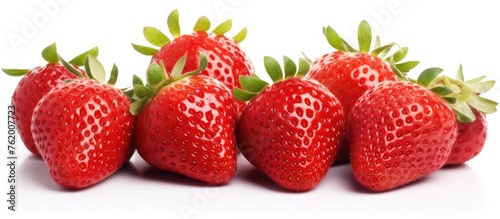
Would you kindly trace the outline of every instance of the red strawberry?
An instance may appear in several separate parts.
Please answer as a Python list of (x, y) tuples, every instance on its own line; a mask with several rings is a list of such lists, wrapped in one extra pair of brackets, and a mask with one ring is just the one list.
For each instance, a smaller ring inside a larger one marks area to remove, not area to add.
[[(161, 48), (159, 50), (152, 48), (133, 44), (133, 47), (140, 53), (153, 56), (151, 62), (155, 62), (161, 65), (164, 64), (166, 69), (172, 69), (176, 62), (183, 56), (187, 54), (187, 59), (183, 72), (188, 72), (193, 71), (198, 68), (200, 60), (199, 51), (207, 55), (209, 61), (207, 68), (203, 70), (200, 74), (212, 77), (222, 82), (231, 89), (234, 87), (240, 87), (238, 75), (246, 75), (250, 76), (254, 72), (254, 68), (249, 58), (240, 48), (239, 43), (243, 41), (246, 36), (247, 28), (242, 29), (236, 36), (231, 39), (224, 35), (232, 28), (232, 21), (228, 20), (219, 25), (211, 32), (207, 32), (210, 28), (210, 21), (204, 16), (199, 18), (193, 30), (193, 33), (181, 35), (179, 21), (178, 10), (173, 10), (168, 18), (168, 27), (174, 39), (170, 40), (166, 35), (156, 28), (148, 27), (144, 27), (144, 34), (148, 42)], [(246, 102), (238, 102), (238, 112), (241, 113), (246, 105)]]
[(235, 127), (237, 116), (237, 103), (228, 87), (216, 79), (197, 74), (206, 67), (207, 61), (205, 56), (201, 55), (200, 67), (193, 72), (180, 75), (187, 56), (182, 57), (177, 63), (170, 74), (171, 78), (165, 78), (166, 73), (155, 63), (151, 64), (147, 74), (148, 84), (144, 86), (136, 76), (134, 87), (136, 102), (132, 105), (131, 110), (134, 114), (138, 114), (135, 131), (136, 143), (138, 152), (143, 159), (152, 166), (158, 169), (173, 172), (210, 184), (216, 185), (228, 183), (236, 173), (236, 148)]
[[(345, 40), (341, 38), (333, 28), (329, 27), (324, 29), (324, 33), (331, 46), (338, 50), (338, 51), (328, 53), (320, 57), (311, 64), (311, 68), (308, 77), (315, 79), (327, 87), (339, 100), (343, 104), (345, 116), (349, 114), (354, 104), (361, 95), (368, 89), (380, 82), (389, 80), (394, 81), (398, 79), (389, 64), (383, 57), (389, 52), (394, 43), (389, 44), (384, 46), (380, 46), (380, 41), (377, 37), (375, 48), (372, 52), (369, 51), (372, 43), (372, 35), (370, 26), (366, 21), (362, 21), (359, 26), (358, 33), (359, 50), (352, 48)], [(336, 161), (343, 162), (348, 160), (348, 142), (343, 142), (342, 146)], [(402, 60), (408, 52), (408, 48), (402, 48), (388, 58), (398, 62)], [(402, 71), (406, 72), (416, 66), (419, 62), (411, 61), (395, 65)]]
[[(12, 96), (12, 105), (16, 108), (15, 121), (20, 137), (24, 144), (30, 152), (37, 156), (40, 156), (32, 137), (31, 128), (31, 120), (35, 106), (36, 106), (41, 98), (54, 87), (62, 85), (67, 80), (79, 77), (66, 69), (59, 61), (57, 54), (56, 44), (54, 43), (43, 50), (42, 56), (49, 63), (44, 66), (39, 66), (30, 70), (18, 69), (1, 69), (7, 74), (11, 76), (24, 76), (19, 82)], [(97, 55), (98, 51), (97, 47), (90, 50), (78, 56), (69, 62), (70, 63), (75, 66), (83, 66), (83, 60), (88, 54)], [(85, 75), (84, 71), (80, 69), (79, 73)]]
[[(475, 120), (472, 107), (486, 113), (496, 112), (496, 102), (475, 95), (487, 90), (493, 86), (490, 82), (478, 83), (482, 78), (469, 85), (445, 76), (437, 76), (443, 71), (438, 68), (428, 68), (422, 73), (414, 83), (406, 81), (388, 81), (380, 83), (371, 88), (360, 97), (354, 106), (349, 117), (351, 123), (349, 136), (351, 140), (350, 151), (351, 164), (355, 178), (365, 187), (374, 191), (385, 191), (402, 186), (431, 174), (446, 164), (458, 135), (457, 122), (470, 122)], [(393, 68), (400, 79), (408, 80), (401, 72)]]
[(275, 83), (270, 86), (265, 82), (255, 77), (239, 77), (246, 91), (235, 89), (235, 95), (242, 100), (252, 99), (241, 115), (238, 124), (238, 143), (240, 151), (250, 163), (260, 170), (278, 185), (288, 190), (295, 191), (305, 191), (313, 189), (324, 177), (333, 162), (339, 147), (344, 121), (343, 109), (336, 97), (325, 87), (315, 80), (308, 78), (302, 78), (307, 72), (309, 68), (308, 63), (301, 58), (298, 69), (289, 58), (285, 57), (284, 77), (279, 63), (270, 56), (264, 59), (266, 69)]
[(132, 143), (132, 134), (134, 118), (129, 112), (130, 100), (123, 92), (112, 85), (116, 79), (117, 70), (114, 68), (108, 85), (92, 78), (96, 78), (102, 81), (105, 75), (95, 70), (103, 69), (99, 62), (92, 56), (88, 56), (86, 66), (87, 72), (92, 79), (75, 79), (51, 90), (41, 99), (34, 111), (31, 128), (37, 148), (45, 162), (54, 181), (63, 186), (72, 189), (82, 189), (93, 185), (103, 180), (115, 172), (127, 162), (134, 150)]
[(444, 86), (448, 86), (453, 89), (453, 93), (446, 95), (457, 100), (450, 104), (454, 109), (461, 109), (457, 111), (458, 129), (458, 135), (449, 158), (446, 164), (459, 164), (467, 162), (478, 155), (481, 151), (485, 143), (487, 134), (487, 124), (485, 114), (495, 113), (498, 103), (493, 101), (479, 96), (480, 94), (488, 91), (494, 86), (495, 82), (494, 80), (483, 81), (484, 76), (476, 78), (465, 82), (463, 74), (462, 67), (460, 65), (456, 79), (454, 79), (444, 76), (436, 79), (428, 86), (435, 89)]
[(481, 151), (485, 143), (487, 135), (487, 127), (486, 116), (482, 113), (474, 109), (474, 114), (476, 118), (473, 122), (467, 123), (458, 122), (458, 135), (456, 140), (453, 146), (452, 151), (445, 165), (460, 164), (465, 163), (478, 155)]
[(409, 183), (424, 177), (439, 169), (445, 164), (457, 135), (457, 123), (452, 109), (443, 102), (442, 98), (421, 86), (410, 82), (396, 81), (387, 81), (378, 84), (368, 90), (358, 101), (354, 106), (350, 115), (350, 154), (351, 164), (354, 176), (361, 185), (373, 191), (386, 191)]

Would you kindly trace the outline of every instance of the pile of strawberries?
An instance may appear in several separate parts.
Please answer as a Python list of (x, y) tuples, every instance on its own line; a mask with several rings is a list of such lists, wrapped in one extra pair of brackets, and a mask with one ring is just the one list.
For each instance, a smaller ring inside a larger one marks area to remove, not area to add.
[(271, 57), (264, 57), (264, 66), (273, 84), (257, 77), (252, 62), (238, 45), (246, 38), (246, 27), (232, 38), (225, 36), (232, 28), (231, 19), (211, 29), (211, 22), (204, 16), (199, 18), (191, 34), (181, 34), (178, 12), (174, 10), (167, 19), (170, 37), (153, 27), (143, 28), (146, 41), (159, 48), (131, 44), (136, 51), (153, 57), (144, 79), (134, 74), (131, 89), (119, 89), (114, 86), (118, 76), (118, 69), (114, 65), (108, 79), (101, 63), (97, 59), (98, 49), (94, 48), (66, 62), (57, 52), (56, 43), (43, 50), (42, 56), (49, 64), (31, 69), (1, 69), (10, 76), (23, 76), (12, 97), (12, 104), (16, 110), (15, 119), (20, 136), (29, 151), (43, 158), (54, 181), (62, 186), (73, 189), (82, 189), (96, 184), (117, 171), (137, 152), (147, 163), (158, 169), (173, 172), (213, 185), (228, 184), (235, 175), (239, 153), (278, 185), (290, 191), (309, 191), (321, 182), (333, 163), (350, 163), (356, 181), (369, 190), (379, 192), (403, 186), (431, 174), (444, 166), (464, 163), (479, 154), (486, 141), (487, 127), (485, 115), (496, 111), (497, 103), (479, 95), (494, 87), (494, 81), (485, 81), (483, 77), (464, 81), (461, 65), (456, 78), (439, 74), (444, 70), (437, 68), (427, 68), (415, 79), (408, 77), (408, 72), (418, 65), (419, 61), (403, 61), (409, 49), (393, 43), (382, 46), (378, 37), (373, 38), (369, 23), (361, 21), (358, 30), (358, 48), (354, 48), (331, 27), (322, 28), (329, 44), (336, 50), (313, 60), (303, 56), (296, 62), (284, 55), (282, 63)]

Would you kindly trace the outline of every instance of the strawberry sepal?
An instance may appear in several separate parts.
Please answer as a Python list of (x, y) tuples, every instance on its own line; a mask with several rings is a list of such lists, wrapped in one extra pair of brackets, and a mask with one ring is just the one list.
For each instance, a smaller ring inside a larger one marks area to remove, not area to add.
[(198, 74), (206, 68), (208, 64), (208, 60), (205, 54), (201, 50), (199, 54), (200, 58), (198, 69), (183, 74), (182, 72), (186, 63), (187, 56), (185, 55), (176, 62), (170, 73), (165, 68), (163, 64), (161, 65), (155, 62), (151, 63), (148, 69), (146, 76), (147, 85), (143, 83), (142, 79), (136, 75), (133, 76), (133, 91), (129, 91), (129, 94), (132, 98), (132, 103), (130, 107), (130, 113), (133, 115), (138, 115), (142, 110), (163, 87), (185, 78), (194, 76)]
[[(308, 73), (310, 66), (309, 61), (304, 58), (299, 58), (299, 62), (298, 66), (293, 60), (286, 56), (283, 57), (283, 68), (280, 64), (274, 57), (264, 56), (264, 66), (266, 71), (268, 75), (274, 83), (295, 77), (304, 77)], [(242, 89), (236, 87), (232, 89), (236, 99), (242, 101), (248, 101), (252, 99), (270, 85), (268, 83), (255, 75), (249, 76), (240, 75), (239, 79)]]
[[(371, 27), (367, 21), (363, 20), (358, 27), (358, 42), (359, 50), (353, 47), (344, 39), (330, 26), (324, 27), (323, 32), (329, 44), (335, 49), (339, 51), (353, 53), (358, 53), (367, 54), (384, 59), (389, 63), (391, 59), (395, 62), (395, 67), (401, 72), (405, 74), (418, 65), (420, 61), (409, 61), (401, 63), (400, 62), (406, 55), (408, 51), (408, 47), (402, 47), (392, 54), (388, 55), (394, 46), (398, 46), (398, 44), (394, 42), (389, 43), (385, 45), (381, 45), (380, 38), (376, 36), (374, 45), (373, 43), (373, 39)], [(373, 49), (371, 48), (373, 44)]]
[[(446, 103), (455, 113), (457, 121), (463, 123), (469, 123), (475, 121), (474, 109), (485, 114), (490, 114), (496, 112), (498, 103), (488, 98), (481, 97), (480, 94), (489, 91), (494, 86), (495, 81), (491, 80), (483, 81), (484, 76), (476, 78), (465, 82), (462, 67), (460, 64), (456, 78), (452, 78), (445, 75), (440, 76), (444, 69), (439, 68), (429, 68), (424, 70), (418, 77), (416, 81), (404, 76), (398, 77), (401, 80), (411, 81), (424, 87), (429, 89), (433, 92), (442, 97)], [(397, 72), (398, 76), (403, 73)], [(393, 61), (390, 66), (394, 66)]]
[[(68, 62), (63, 61), (57, 51), (57, 47), (56, 43), (52, 43), (52, 44), (42, 50), (42, 58), (49, 64), (57, 64), (61, 63), (61, 64), (70, 66), (70, 64), (74, 66), (80, 67), (84, 65), (84, 61), (88, 55), (91, 55), (97, 57), (99, 51), (97, 46), (91, 49), (80, 54)], [(27, 74), (31, 69), (18, 69), (2, 68), (1, 70), (6, 74), (14, 77), (23, 76)], [(72, 71), (72, 72), (79, 77), (83, 77), (80, 72), (76, 71), (76, 73)]]
[(22, 76), (26, 75), (29, 71), (29, 69), (6, 69), (2, 68), (2, 71), (6, 74), (10, 76), (19, 77), (17, 76)]
[[(156, 28), (152, 27), (146, 27), (143, 29), (143, 33), (146, 40), (152, 45), (160, 48), (170, 43), (174, 39), (181, 37), (181, 31), (179, 19), (179, 14), (177, 9), (174, 9), (169, 15), (167, 19), (167, 26), (171, 36), (172, 36), (172, 40), (164, 33), (160, 30)], [(205, 16), (201, 16), (194, 25), (193, 30), (195, 32), (208, 32), (211, 27), (211, 23), (209, 19)], [(211, 32), (212, 33), (218, 36), (222, 36), (229, 32), (232, 28), (232, 20), (229, 19), (216, 26)], [(159, 50), (158, 48), (154, 48), (149, 46), (145, 46), (132, 43), (132, 47), (138, 52), (144, 55), (148, 56), (152, 56), (156, 54)], [(247, 28), (243, 28), (232, 38), (236, 43), (240, 43), (246, 38), (247, 32)]]

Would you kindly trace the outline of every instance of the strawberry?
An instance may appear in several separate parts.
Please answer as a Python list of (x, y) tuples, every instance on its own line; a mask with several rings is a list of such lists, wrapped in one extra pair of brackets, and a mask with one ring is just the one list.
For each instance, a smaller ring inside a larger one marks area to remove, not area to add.
[[(58, 60), (56, 44), (54, 43), (43, 50), (42, 56), (48, 63), (44, 66), (39, 66), (29, 70), (25, 69), (1, 69), (7, 74), (11, 76), (24, 76), (19, 82), (12, 96), (12, 105), (16, 108), (15, 122), (21, 139), (28, 150), (33, 154), (37, 156), (40, 156), (32, 137), (31, 128), (31, 120), (35, 106), (36, 106), (41, 98), (54, 87), (64, 84), (65, 80), (77, 78), (78, 76), (66, 69)], [(98, 52), (97, 46), (71, 60), (69, 63), (75, 66), (82, 66), (84, 58), (89, 54), (96, 56)], [(79, 73), (85, 75), (84, 70), (79, 70)]]
[[(108, 84), (102, 82), (105, 78), (104, 69), (94, 56), (88, 56), (85, 62), (86, 72), (90, 78), (83, 78), (73, 79), (63, 85), (54, 88), (41, 99), (34, 110), (31, 129), (36, 146), (47, 166), (53, 180), (62, 186), (71, 189), (83, 189), (102, 181), (122, 167), (128, 160), (134, 151), (132, 143), (132, 135), (134, 118), (129, 112), (130, 100), (121, 90), (114, 87), (113, 85), (117, 78), (117, 69), (114, 65)], [(63, 64), (73, 72), (77, 72), (70, 65), (62, 60)]]
[(386, 191), (409, 183), (426, 176), (439, 169), (445, 164), (457, 135), (457, 124), (452, 110), (437, 95), (422, 87), (409, 82), (396, 81), (388, 81), (376, 85), (365, 93), (354, 106), (350, 115), (351, 125), (351, 139), (350, 154), (351, 164), (354, 176), (361, 185), (373, 191)]
[(131, 111), (134, 115), (138, 115), (135, 130), (135, 136), (138, 153), (145, 161), (155, 168), (176, 173), (208, 184), (215, 185), (227, 184), (236, 173), (236, 145), (235, 128), (237, 116), (237, 103), (229, 88), (216, 79), (198, 74), (207, 66), (207, 57), (202, 53), (199, 68), (192, 72), (181, 74), (188, 57), (184, 55), (175, 65), (170, 73), (166, 73), (165, 69), (156, 63), (152, 63), (148, 70), (146, 86), (136, 75), (134, 81), (134, 102), (131, 107)]
[(490, 114), (496, 112), (497, 103), (491, 100), (479, 96), (480, 94), (488, 91), (494, 86), (495, 81), (491, 80), (483, 81), (484, 76), (466, 81), (464, 79), (462, 67), (460, 65), (456, 78), (442, 77), (438, 78), (428, 86), (433, 87), (448, 86), (455, 91), (447, 96), (452, 97), (457, 100), (450, 105), (454, 108), (460, 109), (457, 119), (458, 123), (458, 134), (456, 142), (453, 146), (452, 151), (445, 165), (465, 163), (478, 155), (481, 151), (485, 143), (487, 134), (487, 127), (486, 114)]
[(458, 122), (458, 135), (456, 140), (453, 146), (452, 151), (450, 155), (447, 160), (446, 165), (462, 164), (470, 160), (478, 155), (481, 151), (486, 141), (487, 133), (487, 123), (485, 114), (482, 113), (474, 109), (474, 114), (476, 118), (473, 122), (466, 123)]
[[(442, 70), (438, 68), (430, 68), (425, 70), (414, 83), (407, 81), (388, 81), (382, 82), (369, 89), (358, 99), (349, 116), (350, 122), (350, 156), (353, 175), (360, 184), (370, 190), (379, 192), (386, 191), (402, 186), (422, 178), (436, 171), (446, 164), (458, 134), (457, 121), (472, 120), (469, 111), (471, 106), (475, 106), (474, 100), (462, 99), (459, 93), (466, 92), (467, 88), (456, 88), (449, 83), (450, 79), (446, 76), (438, 77)], [(495, 108), (495, 104), (490, 103), (481, 99), (484, 105), (478, 108), (482, 109)], [(394, 67), (397, 74), (402, 80), (409, 80)]]
[[(171, 40), (159, 30), (153, 27), (144, 27), (144, 35), (148, 42), (156, 46), (160, 47), (159, 49), (133, 44), (134, 49), (143, 54), (148, 55), (152, 55), (151, 63), (164, 64), (166, 69), (172, 69), (176, 62), (187, 53), (187, 58), (183, 72), (190, 72), (195, 70), (199, 66), (200, 58), (198, 55), (200, 50), (207, 55), (209, 61), (207, 67), (200, 74), (212, 77), (222, 82), (231, 89), (234, 87), (240, 87), (238, 75), (250, 75), (254, 73), (254, 68), (249, 58), (242, 50), (239, 45), (247, 35), (247, 28), (242, 29), (237, 35), (232, 38), (225, 37), (225, 34), (231, 30), (232, 25), (232, 21), (228, 20), (222, 23), (209, 32), (211, 24), (208, 18), (204, 16), (200, 17), (195, 25), (192, 33), (181, 35), (178, 11), (174, 9), (169, 16), (167, 21), (170, 32), (174, 38)], [(238, 102), (238, 112), (241, 113), (246, 105), (246, 102)]]
[[(380, 39), (377, 37), (374, 50), (370, 52), (370, 48), (372, 44), (372, 34), (370, 26), (367, 21), (362, 21), (359, 26), (358, 31), (358, 36), (359, 50), (352, 48), (346, 41), (340, 37), (334, 29), (329, 26), (324, 29), (324, 33), (330, 45), (337, 50), (323, 55), (317, 59), (311, 64), (311, 68), (307, 76), (316, 80), (325, 85), (339, 100), (343, 104), (345, 116), (349, 114), (354, 104), (357, 100), (366, 90), (380, 82), (389, 80), (393, 81), (397, 80), (396, 75), (391, 68), (387, 60), (392, 58), (396, 62), (401, 61), (406, 55), (408, 51), (407, 47), (402, 48), (386, 59), (383, 59), (395, 44), (394, 42), (380, 47)], [(345, 139), (342, 146), (336, 161), (341, 162), (348, 161), (348, 139)], [(406, 72), (415, 67), (418, 63), (416, 60), (402, 63), (396, 65), (401, 71)]]
[(311, 190), (322, 180), (333, 162), (339, 147), (344, 121), (344, 116), (341, 104), (327, 88), (315, 80), (302, 77), (307, 73), (309, 66), (306, 60), (300, 59), (298, 70), (296, 64), (287, 57), (284, 57), (284, 76), (279, 63), (273, 58), (265, 56), (264, 65), (274, 84), (270, 86), (264, 81), (256, 77), (241, 76), (240, 80), (244, 90), (234, 88), (235, 95), (241, 100), (251, 100), (248, 105), (240, 116), (237, 129), (238, 145), (241, 152), (248, 161), (281, 187), (288, 190), (297, 192)]

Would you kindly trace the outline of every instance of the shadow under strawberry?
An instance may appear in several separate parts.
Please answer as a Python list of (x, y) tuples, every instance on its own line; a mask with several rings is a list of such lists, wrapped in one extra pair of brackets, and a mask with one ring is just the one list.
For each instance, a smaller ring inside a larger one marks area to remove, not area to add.
[(153, 167), (146, 163), (145, 161), (139, 159), (134, 163), (130, 164), (134, 170), (134, 175), (143, 179), (151, 180), (169, 184), (176, 184), (182, 186), (203, 187), (210, 186), (210, 185), (201, 181), (195, 180), (183, 175), (167, 171), (163, 171)]
[(446, 165), (441, 168), (441, 172), (446, 171), (452, 171), (457, 170), (470, 169), (470, 166), (468, 164), (464, 163), (459, 163), (461, 164), (447, 165)]
[[(373, 195), (378, 195), (388, 191), (381, 191), (379, 192), (370, 190), (364, 187), (359, 183), (356, 180), (353, 175), (351, 171), (346, 173), (350, 175), (345, 177), (349, 184), (348, 190), (349, 189), (354, 192), (362, 194)], [(402, 186), (394, 188), (389, 190), (394, 192), (399, 190), (403, 190), (407, 187), (412, 187), (416, 188), (416, 185), (428, 183), (428, 182), (433, 180), (433, 175), (428, 176), (411, 182)]]
[(239, 173), (240, 178), (250, 183), (259, 187), (262, 187), (272, 191), (284, 193), (291, 193), (289, 194), (297, 193), (292, 191), (284, 189), (276, 184), (263, 173), (259, 170), (258, 169), (249, 167), (250, 168), (246, 168)]
[[(43, 159), (32, 154), (21, 164), (21, 171), (26, 179), (25, 181), (34, 182), (40, 186), (53, 191), (60, 192), (76, 192), (85, 190), (89, 187), (78, 190), (71, 189), (60, 186), (52, 180), (44, 163)], [(105, 184), (110, 181), (113, 181), (113, 178), (122, 175), (128, 174), (137, 175), (137, 171), (134, 167), (132, 163), (128, 161), (114, 174), (103, 180), (100, 184)]]
[(20, 168), (21, 168), (20, 172), (23, 174), (23, 178), (25, 178), (25, 181), (32, 182), (36, 182), (39, 186), (44, 187), (53, 191), (73, 191), (65, 189), (54, 182), (48, 173), (48, 171), (44, 162), (41, 158), (36, 155), (32, 154), (25, 159), (22, 163)]

